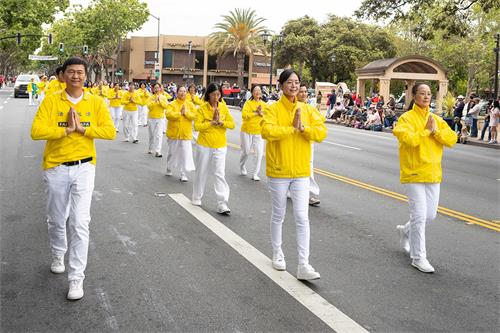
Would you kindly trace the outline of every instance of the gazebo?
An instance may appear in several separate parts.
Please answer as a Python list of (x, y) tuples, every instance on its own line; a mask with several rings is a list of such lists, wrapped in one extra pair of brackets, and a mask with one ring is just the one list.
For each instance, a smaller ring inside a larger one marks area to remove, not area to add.
[(389, 99), (390, 85), (391, 80), (403, 80), (406, 82), (405, 101), (405, 107), (408, 106), (412, 98), (411, 91), (416, 81), (439, 81), (438, 90), (436, 96), (436, 112), (441, 113), (442, 102), (448, 91), (447, 71), (436, 61), (427, 57), (415, 55), (397, 58), (392, 58), (376, 60), (357, 70), (356, 73), (358, 77), (357, 82), (357, 93), (364, 98), (365, 94), (365, 84), (367, 80), (373, 80), (378, 79), (380, 83), (379, 95), (383, 96), (386, 103)]

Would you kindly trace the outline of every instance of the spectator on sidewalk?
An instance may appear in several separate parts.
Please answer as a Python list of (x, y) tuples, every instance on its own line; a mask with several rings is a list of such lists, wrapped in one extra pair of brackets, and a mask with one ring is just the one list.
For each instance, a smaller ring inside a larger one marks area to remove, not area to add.
[(464, 100), (464, 96), (460, 95), (457, 98), (457, 99), (454, 110), (454, 117), (462, 118), (462, 113), (465, 106)]
[(467, 116), (471, 118), (472, 119), (471, 136), (471, 137), (476, 138), (478, 135), (478, 129), (477, 125), (478, 121), (478, 116), (480, 112), (481, 108), (480, 99), (475, 97), (474, 102), (474, 106), (468, 111)]
[(500, 103), (498, 99), (493, 102), (493, 106), (491, 110), (490, 111), (490, 119), (489, 126), (491, 133), (491, 140), (488, 142), (491, 144), (497, 144), (497, 129), (499, 121), (500, 115)]

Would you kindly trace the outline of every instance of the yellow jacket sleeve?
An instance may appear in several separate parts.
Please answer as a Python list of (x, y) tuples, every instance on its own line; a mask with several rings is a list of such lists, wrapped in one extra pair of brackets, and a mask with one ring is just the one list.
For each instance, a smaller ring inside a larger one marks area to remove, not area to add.
[(177, 110), (175, 108), (173, 103), (172, 103), (168, 105), (166, 109), (166, 118), (169, 120), (179, 120), (181, 117), (181, 112)]
[(193, 120), (196, 118), (196, 109), (193, 103), (189, 102), (186, 102), (186, 110), (184, 115), (187, 119), (192, 121)]
[(53, 104), (51, 100), (45, 99), (42, 103), (37, 112), (34, 118), (32, 125), (31, 132), (31, 136), (33, 140), (52, 140), (59, 139), (66, 136), (66, 132), (65, 128), (61, 127), (54, 126), (55, 124), (50, 121), (49, 111), (52, 110), (52, 104)]
[(222, 123), (223, 125), (221, 126), (227, 129), (234, 129), (235, 127), (234, 119), (233, 118), (228, 108), (226, 107), (225, 106), (225, 111), (226, 115), (225, 119)]
[(406, 119), (407, 118), (403, 116), (399, 118), (399, 119), (393, 130), (393, 135), (397, 137), (400, 142), (412, 147), (416, 147), (420, 145), (422, 138), (428, 137), (431, 133), (430, 131), (424, 128), (420, 129), (416, 129), (413, 124)]
[(116, 135), (116, 130), (106, 105), (102, 98), (96, 98), (94, 108), (96, 115), (96, 126), (90, 126), (86, 128), (84, 135), (91, 138), (95, 138), (113, 140)]
[(202, 132), (208, 129), (212, 126), (211, 123), (211, 119), (205, 119), (205, 117), (203, 113), (203, 108), (199, 108), (197, 111), (196, 117), (194, 123), (194, 127), (196, 131)]
[(262, 122), (262, 138), (271, 141), (277, 141), (283, 139), (292, 134), (295, 130), (293, 126), (279, 126), (277, 120), (276, 109), (268, 106), (264, 112), (264, 116)]
[(310, 111), (309, 118), (309, 125), (304, 125), (304, 130), (302, 134), (306, 139), (310, 141), (321, 142), (326, 138), (327, 134), (327, 129), (325, 123), (325, 118), (314, 108), (310, 106), (309, 113)]
[(451, 147), (456, 144), (457, 140), (457, 135), (449, 126), (444, 120), (439, 117), (433, 117), (436, 121), (436, 128), (437, 128), (433, 135), (434, 138), (440, 143), (448, 147)]
[(248, 101), (244, 104), (242, 111), (242, 119), (245, 120), (250, 120), (250, 119), (255, 117), (259, 117), (257, 113), (254, 112), (257, 110), (253, 110), (252, 107), (251, 103)]

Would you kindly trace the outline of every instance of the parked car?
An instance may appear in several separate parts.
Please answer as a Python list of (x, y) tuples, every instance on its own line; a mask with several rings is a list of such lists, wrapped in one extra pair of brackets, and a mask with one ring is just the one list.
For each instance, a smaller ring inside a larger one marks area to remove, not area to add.
[(34, 74), (21, 74), (17, 76), (14, 86), (14, 98), (19, 98), (17, 97), (23, 96), (28, 97), (27, 87), (33, 77), (36, 84), (40, 81), (38, 75)]

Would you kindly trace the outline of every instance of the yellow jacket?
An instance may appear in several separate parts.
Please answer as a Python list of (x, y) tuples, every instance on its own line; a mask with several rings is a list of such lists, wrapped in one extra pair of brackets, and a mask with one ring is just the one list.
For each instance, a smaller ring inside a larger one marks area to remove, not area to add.
[(267, 105), (263, 100), (256, 101), (252, 99), (247, 101), (246, 101), (243, 107), (242, 112), (242, 117), (243, 121), (241, 127), (241, 132), (244, 132), (253, 135), (261, 134), (262, 127), (261, 126), (262, 117), (255, 112), (260, 104), (263, 113)]
[(151, 95), (148, 90), (140, 88), (137, 91), (139, 92), (140, 98), (137, 104), (142, 106), (147, 105), (149, 98)]
[[(122, 103), (124, 106), (124, 110), (127, 111), (137, 111), (138, 107), (137, 106), (141, 98), (140, 94), (137, 90), (133, 90), (135, 91), (131, 94), (130, 91), (125, 91), (123, 94), (122, 99)], [(132, 101), (129, 100), (133, 99), (132, 100)]]
[(40, 94), (44, 93), (48, 85), (48, 82), (46, 81), (41, 81), (37, 83), (38, 91), (39, 96)]
[[(151, 95), (148, 100), (147, 104), (148, 110), (149, 108), (148, 118), (157, 119), (161, 119), (165, 118), (165, 110), (168, 106), (168, 101), (167, 99), (164, 95), (160, 94), (158, 95)], [(159, 97), (159, 101), (157, 103), (156, 98)]]
[(163, 90), (162, 89), (161, 94), (166, 97), (167, 101), (168, 100), (172, 99), (172, 96), (167, 92)]
[(194, 98), (193, 98), (189, 92), (186, 95), (186, 100), (191, 102), (196, 106), (200, 106), (204, 103), (195, 93)]
[(65, 82), (61, 82), (57, 79), (53, 79), (55, 80), (50, 81), (48, 85), (46, 93), (47, 95), (57, 93), (63, 90), (65, 90), (66, 86)]
[(113, 89), (108, 89), (107, 95), (106, 96), (109, 101), (109, 106), (112, 107), (117, 108), (115, 107), (120, 107), (122, 104), (123, 91), (120, 89), (117, 91), (116, 91)]
[[(80, 160), (91, 156), (93, 159), (90, 163), (96, 164), (96, 153), (93, 138), (107, 139), (111, 140), (115, 138), (116, 132), (108, 110), (102, 98), (94, 96), (85, 92), (82, 100), (75, 106), (68, 100), (65, 91), (60, 92), (46, 97), (37, 112), (33, 121), (31, 132), (31, 136), (33, 140), (47, 140), (45, 148), (42, 166), (45, 169), (53, 168), (64, 162)], [(76, 132), (66, 135), (65, 129), (67, 126), (67, 115), (71, 107), (75, 108), (79, 115), (82, 126), (86, 128), (84, 135)]]
[[(327, 134), (327, 130), (324, 123), (325, 119), (318, 112), (314, 112), (308, 105), (297, 101), (297, 98), (292, 104), (284, 94), (278, 101), (266, 107), (262, 123), (262, 137), (267, 140), (266, 151), (266, 173), (268, 177), (279, 178), (298, 178), (310, 176), (311, 145), (310, 141), (320, 142), (326, 138)], [(301, 120), (304, 127), (304, 132), (296, 131), (293, 126), (293, 121), (295, 113), (299, 106), (301, 110)]]
[[(457, 135), (447, 124), (442, 118), (430, 113), (428, 109), (423, 109), (414, 103), (413, 109), (406, 112), (399, 119), (393, 131), (399, 142), (400, 172), (400, 177), (401, 183), (439, 183), (442, 179), (442, 170), (441, 165), (443, 145), (451, 147), (457, 142)], [(434, 134), (425, 128), (429, 116), (432, 116), (436, 120), (437, 129)]]
[(219, 113), (219, 120), (224, 124), (221, 126), (215, 126), (211, 124), (212, 118), (213, 120), (214, 111), (209, 102), (205, 102), (197, 111), (197, 114), (194, 126), (196, 131), (199, 131), (197, 142), (200, 145), (211, 148), (221, 148), (227, 146), (226, 129), (234, 129), (235, 125), (234, 120), (225, 103), (220, 102), (218, 103)]
[[(37, 85), (37, 83), (33, 82), (29, 82), (27, 86), (27, 92), (32, 92), (33, 90), (33, 85), (38, 86)], [(39, 87), (36, 87), (35, 91), (37, 88)]]
[[(170, 139), (183, 140), (192, 140), (192, 127), (193, 120), (197, 117), (195, 105), (186, 99), (183, 101), (176, 99), (167, 106), (166, 116), (168, 120), (166, 136)], [(181, 113), (181, 109), (184, 104), (185, 108), (185, 113), (183, 116)]]

